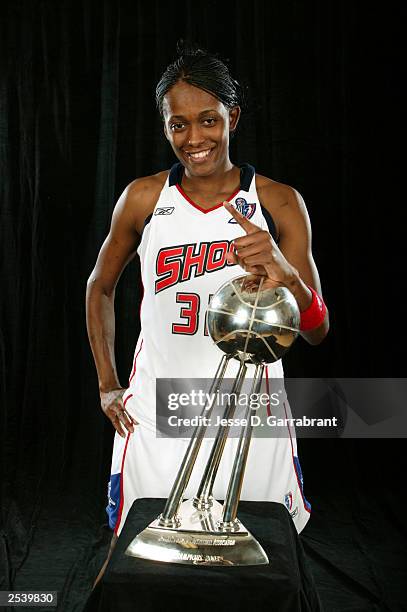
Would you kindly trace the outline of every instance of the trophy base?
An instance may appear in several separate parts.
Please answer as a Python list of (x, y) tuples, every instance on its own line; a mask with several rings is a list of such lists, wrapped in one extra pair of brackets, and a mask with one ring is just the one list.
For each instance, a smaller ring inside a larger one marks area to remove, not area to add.
[(211, 509), (204, 510), (197, 510), (193, 505), (193, 499), (181, 503), (178, 514), (179, 526), (171, 528), (161, 526), (158, 518), (132, 540), (125, 552), (126, 555), (148, 560), (193, 565), (218, 566), (231, 566), (264, 565), (269, 563), (268, 557), (258, 542), (245, 528), (239, 521), (233, 526), (233, 531), (224, 529), (221, 522), (223, 506), (214, 499)]

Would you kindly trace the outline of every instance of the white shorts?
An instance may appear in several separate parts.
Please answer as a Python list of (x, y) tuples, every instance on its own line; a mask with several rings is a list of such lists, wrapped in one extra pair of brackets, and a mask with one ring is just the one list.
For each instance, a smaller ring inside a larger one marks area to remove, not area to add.
[[(106, 510), (108, 515), (110, 528), (119, 536), (129, 511), (134, 501), (139, 498), (167, 498), (171, 489), (187, 447), (188, 439), (156, 438), (155, 433), (140, 423), (134, 427), (134, 432), (122, 438), (116, 431), (114, 441), (110, 480), (108, 484), (108, 504)], [(290, 435), (284, 438), (252, 438), (243, 483), (241, 499), (255, 501), (271, 501), (284, 504), (290, 513), (298, 533), (302, 531), (310, 517), (311, 506), (304, 496), (301, 470), (296, 450), (296, 438)], [(215, 499), (221, 500), (225, 498), (239, 438), (228, 438), (226, 444), (215, 482), (213, 492)], [(214, 439), (204, 438), (202, 445), (184, 497), (191, 498), (196, 494)]]

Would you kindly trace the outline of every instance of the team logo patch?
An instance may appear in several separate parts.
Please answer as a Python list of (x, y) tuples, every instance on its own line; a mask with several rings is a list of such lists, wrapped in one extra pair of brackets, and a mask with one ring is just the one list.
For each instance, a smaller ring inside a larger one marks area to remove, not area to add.
[(297, 505), (294, 509), (292, 508), (293, 504), (293, 496), (291, 491), (289, 491), (284, 497), (284, 503), (292, 518), (296, 517), (298, 514), (298, 507)]
[[(256, 208), (256, 203), (248, 203), (245, 198), (240, 197), (235, 199), (234, 203), (231, 204), (244, 216), (249, 219), (254, 215)], [(237, 221), (232, 217), (229, 221), (229, 223), (237, 224)]]
[(175, 207), (173, 206), (171, 207), (163, 207), (157, 208), (154, 214), (155, 215), (171, 215), (173, 212)]

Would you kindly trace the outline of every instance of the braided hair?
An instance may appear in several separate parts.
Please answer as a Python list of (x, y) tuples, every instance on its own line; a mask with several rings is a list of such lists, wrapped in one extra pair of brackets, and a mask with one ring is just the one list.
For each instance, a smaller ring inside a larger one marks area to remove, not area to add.
[[(162, 119), (164, 119), (163, 106), (163, 98), (172, 86), (181, 81), (202, 89), (215, 97), (223, 103), (225, 107), (229, 109), (239, 106), (243, 112), (246, 108), (246, 92), (239, 82), (232, 77), (226, 64), (227, 60), (223, 61), (218, 53), (210, 53), (195, 43), (180, 38), (176, 46), (178, 58), (168, 66), (162, 75), (156, 87), (155, 95), (156, 105)], [(233, 131), (231, 137), (235, 136)]]

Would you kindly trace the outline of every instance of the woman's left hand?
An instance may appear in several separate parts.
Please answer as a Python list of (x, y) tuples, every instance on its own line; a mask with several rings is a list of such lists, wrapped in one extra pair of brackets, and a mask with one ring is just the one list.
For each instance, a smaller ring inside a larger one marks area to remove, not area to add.
[(268, 231), (262, 229), (251, 222), (233, 207), (230, 203), (225, 201), (223, 203), (226, 209), (233, 217), (246, 233), (246, 235), (235, 239), (233, 242), (235, 249), (235, 253), (230, 252), (226, 255), (228, 263), (234, 263), (240, 265), (246, 272), (260, 276), (268, 276), (262, 287), (273, 287), (282, 285), (288, 287), (292, 286), (299, 277), (298, 271), (287, 261)]

